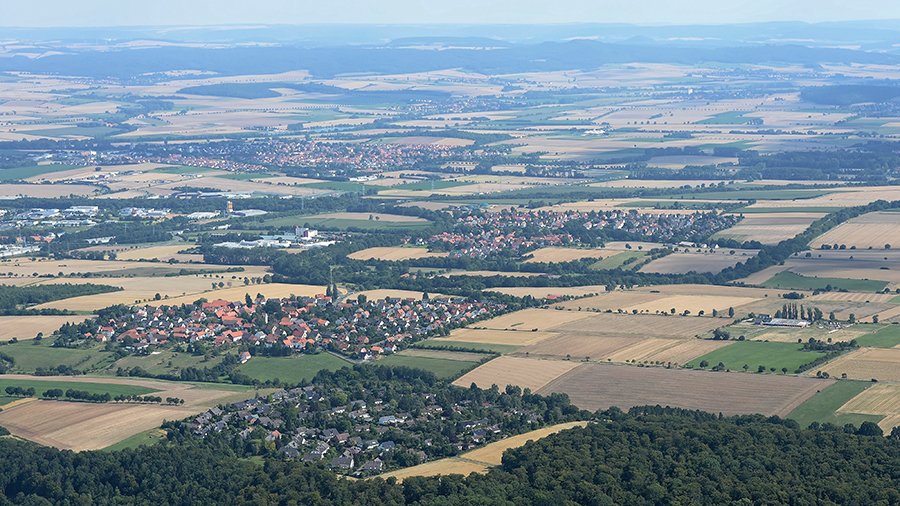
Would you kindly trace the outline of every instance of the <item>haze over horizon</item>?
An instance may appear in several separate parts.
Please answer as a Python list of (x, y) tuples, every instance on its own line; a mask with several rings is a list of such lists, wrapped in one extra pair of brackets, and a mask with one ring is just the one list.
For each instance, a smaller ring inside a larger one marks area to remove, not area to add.
[(694, 0), (683, 2), (652, 0), (637, 3), (620, 0), (562, 0), (551, 5), (537, 0), (494, 0), (487, 5), (477, 0), (462, 0), (440, 3), (417, 0), (388, 0), (380, 3), (367, 0), (336, 0), (328, 3), (284, 0), (261, 0), (254, 2), (235, 0), (200, 0), (189, 2), (160, 0), (151, 4), (129, 5), (113, 0), (84, 0), (76, 3), (62, 0), (36, 0), (31, 2), (6, 5), (2, 25), (9, 27), (82, 27), (265, 24), (523, 24), (610, 23), (665, 25), (690, 24), (725, 24), (780, 21), (827, 22), (900, 19), (900, 3), (880, 0), (798, 0), (789, 4), (776, 0), (736, 0), (729, 2)]

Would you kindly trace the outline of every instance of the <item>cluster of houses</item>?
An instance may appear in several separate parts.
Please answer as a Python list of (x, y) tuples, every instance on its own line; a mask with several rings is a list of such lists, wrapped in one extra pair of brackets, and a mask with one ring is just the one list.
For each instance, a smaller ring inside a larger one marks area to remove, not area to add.
[[(510, 409), (485, 401), (462, 399), (449, 402), (430, 392), (412, 392), (406, 395), (416, 397), (417, 405), (412, 409), (400, 409), (409, 402), (384, 395), (376, 384), (367, 389), (311, 386), (278, 391), (264, 398), (258, 397), (209, 410), (183, 423), (184, 429), (196, 437), (203, 438), (224, 434), (244, 441), (239, 448), (260, 448), (269, 455), (324, 465), (340, 473), (364, 476), (464, 452), (509, 435), (523, 422), (529, 428), (543, 425), (543, 418), (539, 410), (527, 407)], [(508, 420), (516, 420), (516, 424), (506, 425)], [(341, 403), (330, 402), (340, 397)], [(354, 391), (365, 392), (353, 396)]]
[(284, 347), (298, 353), (324, 349), (340, 353), (352, 358), (366, 360), (397, 351), (403, 344), (441, 333), (502, 312), (506, 305), (489, 302), (472, 301), (462, 298), (436, 298), (429, 300), (386, 298), (378, 300), (352, 299), (337, 302), (325, 295), (266, 300), (262, 297), (236, 302), (223, 300), (203, 301), (191, 305), (177, 306), (156, 305), (130, 308), (125, 315), (106, 321), (97, 321), (97, 331), (86, 336), (102, 342), (115, 341), (135, 352), (147, 352), (150, 348), (175, 343), (203, 342), (216, 345), (246, 344), (263, 347)]
[(611, 231), (620, 231), (616, 234), (653, 239), (665, 242), (679, 237), (694, 236), (706, 237), (718, 231), (734, 225), (741, 218), (712, 212), (648, 214), (630, 210), (620, 210), (581, 212), (576, 211), (558, 212), (512, 209), (506, 209), (499, 212), (483, 212), (465, 209), (451, 212), (457, 214), (453, 231), (441, 233), (430, 238), (429, 245), (439, 250), (450, 251), (452, 256), (464, 256), (482, 258), (500, 255), (521, 255), (530, 250), (543, 247), (569, 245), (585, 245), (585, 238), (591, 239), (609, 237)]

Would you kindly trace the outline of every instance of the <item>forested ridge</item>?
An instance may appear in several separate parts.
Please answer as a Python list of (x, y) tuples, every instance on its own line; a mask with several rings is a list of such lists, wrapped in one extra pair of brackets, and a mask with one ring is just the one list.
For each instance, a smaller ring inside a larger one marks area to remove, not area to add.
[(656, 407), (634, 408), (628, 415), (616, 409), (598, 413), (599, 422), (582, 429), (573, 429), (505, 453), (502, 466), (483, 476), (406, 479), (402, 484), (378, 479), (354, 481), (340, 479), (327, 470), (300, 463), (268, 460), (262, 465), (237, 458), (228, 446), (212, 447), (183, 442), (112, 453), (60, 451), (10, 439), (0, 439), (0, 504), (335, 504), (436, 505), (701, 504), (788, 504), (795, 505), (862, 504), (900, 504), (900, 438), (855, 435), (833, 425), (801, 430), (795, 422), (757, 416), (723, 418), (705, 413)]

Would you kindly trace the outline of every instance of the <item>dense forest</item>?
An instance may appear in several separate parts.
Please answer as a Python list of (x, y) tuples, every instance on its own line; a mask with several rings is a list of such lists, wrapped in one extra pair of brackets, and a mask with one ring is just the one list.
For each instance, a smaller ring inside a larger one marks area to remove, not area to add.
[(0, 504), (316, 504), (452, 505), (663, 504), (780, 504), (803, 505), (900, 503), (900, 434), (886, 438), (830, 426), (801, 429), (792, 421), (754, 416), (724, 418), (705, 413), (646, 406), (626, 414), (614, 409), (597, 414), (601, 421), (582, 429), (573, 429), (505, 453), (502, 466), (482, 476), (406, 479), (401, 485), (392, 480), (345, 480), (320, 467), (267, 459), (263, 465), (239, 458), (226, 446), (214, 448), (188, 442), (170, 443), (113, 453), (60, 451), (17, 440), (0, 438)]

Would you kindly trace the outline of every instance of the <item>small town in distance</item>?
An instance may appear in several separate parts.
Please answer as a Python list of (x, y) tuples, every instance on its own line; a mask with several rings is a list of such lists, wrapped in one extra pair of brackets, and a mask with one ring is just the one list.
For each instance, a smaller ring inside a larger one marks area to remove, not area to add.
[[(755, 504), (778, 505), (900, 504), (900, 156), (900, 10), (883, 2), (739, 1), (727, 14), (707, 0), (651, 1), (640, 10), (609, 1), (563, 0), (556, 8), (504, 0), (427, 9), (408, 0), (385, 0), (377, 11), (361, 0), (337, 0), (334, 5), (263, 0), (257, 3), (108, 5), (98, 0), (35, 0), (40, 6), (11, 6), (0, 32), (0, 504), (380, 504), (400, 506), (486, 504)], [(105, 13), (88, 20), (78, 9)]]

